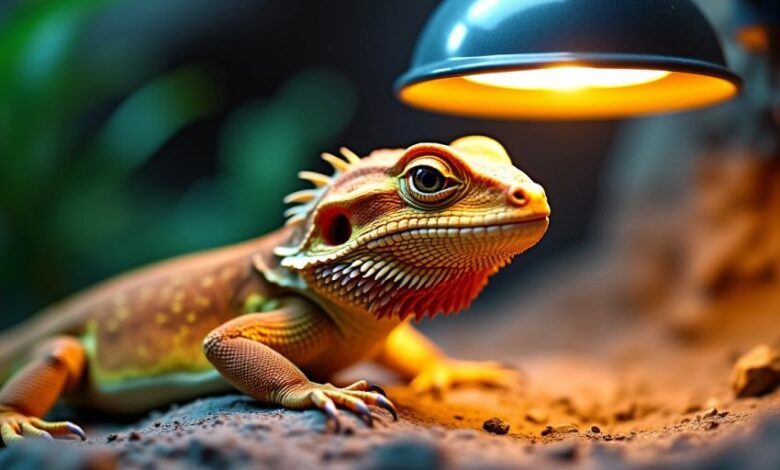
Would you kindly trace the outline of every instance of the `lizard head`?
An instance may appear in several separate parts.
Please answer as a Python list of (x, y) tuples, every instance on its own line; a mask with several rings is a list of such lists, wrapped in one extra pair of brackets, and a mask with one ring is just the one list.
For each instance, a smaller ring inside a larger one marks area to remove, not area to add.
[(318, 189), (299, 191), (288, 196), (285, 201), (303, 203), (288, 210), (288, 224), (297, 225), (288, 246), (279, 247), (274, 251), (281, 258), (281, 265), (299, 273), (312, 290), (334, 303), (363, 309), (379, 317), (416, 315), (417, 319), (439, 313), (450, 314), (466, 308), (482, 289), (490, 277), (514, 257), (539, 241), (547, 229), (550, 211), (543, 188), (514, 166), (503, 147), (496, 141), (481, 135), (457, 139), (449, 145), (423, 143), (396, 150), (378, 150), (361, 159), (347, 149), (341, 149), (346, 160), (324, 153), (323, 158), (334, 166), (336, 173), (332, 177), (304, 171), (299, 176), (314, 183)]

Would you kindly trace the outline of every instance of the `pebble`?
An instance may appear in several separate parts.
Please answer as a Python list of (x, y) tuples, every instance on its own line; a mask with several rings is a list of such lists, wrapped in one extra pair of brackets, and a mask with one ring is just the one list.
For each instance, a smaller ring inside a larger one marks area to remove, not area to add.
[(597, 434), (601, 433), (601, 429), (596, 425), (592, 425), (590, 429), (592, 433)]
[(500, 418), (494, 417), (487, 420), (483, 423), (483, 429), (488, 432), (496, 434), (503, 435), (508, 433), (511, 426)]
[(718, 410), (715, 408), (710, 408), (704, 412), (702, 416), (702, 418), (709, 418), (714, 417), (718, 414)]
[(546, 426), (541, 432), (541, 436), (546, 436), (552, 434), (578, 433), (579, 429), (572, 424), (566, 423), (553, 426)]
[(141, 440), (141, 436), (142, 437), (140, 433), (136, 431), (131, 431), (128, 436), (128, 440), (131, 441), (137, 441)]
[(732, 372), (731, 382), (733, 390), (738, 398), (753, 397), (760, 396), (770, 392), (780, 385), (780, 351), (766, 344), (762, 344), (755, 347), (740, 357), (736, 362)]

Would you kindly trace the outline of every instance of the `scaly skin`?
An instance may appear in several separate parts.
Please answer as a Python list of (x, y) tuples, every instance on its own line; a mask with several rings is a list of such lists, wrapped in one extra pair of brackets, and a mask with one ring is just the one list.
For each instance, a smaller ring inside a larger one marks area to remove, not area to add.
[(459, 382), (482, 382), (504, 385), (516, 378), (497, 364), (451, 360), (409, 324), (409, 319), (454, 313), (467, 307), (497, 270), (541, 239), (548, 225), (549, 208), (543, 189), (514, 167), (501, 145), (487, 137), (471, 136), (448, 145), (419, 144), (406, 149), (375, 151), (363, 159), (342, 148), (345, 160), (329, 154), (322, 155), (337, 170), (332, 177), (309, 172), (300, 173), (317, 188), (293, 193), (286, 200), (296, 204), (285, 227), (264, 237), (235, 246), (180, 258), (118, 277), (51, 308), (0, 338), (0, 373), (16, 370), (0, 390), (0, 435), (7, 446), (28, 437), (83, 436), (81, 429), (70, 422), (50, 423), (40, 419), (60, 397), (112, 412), (136, 412), (234, 387), (259, 400), (292, 409), (320, 408), (338, 429), (340, 407), (358, 414), (370, 425), (374, 417), (368, 406), (382, 407), (396, 417), (395, 408), (378, 387), (363, 380), (342, 389), (323, 382), (337, 372), (362, 360), (373, 360), (410, 379), (415, 391), (442, 391)]

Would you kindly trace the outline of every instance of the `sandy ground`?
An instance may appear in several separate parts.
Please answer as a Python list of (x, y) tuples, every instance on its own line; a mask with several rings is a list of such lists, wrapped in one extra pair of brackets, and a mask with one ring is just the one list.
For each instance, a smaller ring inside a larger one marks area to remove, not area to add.
[[(501, 360), (524, 371), (525, 381), (511, 389), (459, 388), (441, 397), (417, 396), (379, 371), (364, 367), (349, 371), (342, 380), (368, 376), (382, 382), (400, 411), (400, 422), (392, 422), (386, 412), (373, 429), (344, 412), (348, 430), (339, 436), (331, 433), (319, 411), (293, 412), (263, 405), (238, 394), (202, 399), (120, 425), (85, 419), (90, 438), (86, 443), (31, 442), (21, 447), (0, 451), (0, 468), (251, 468), (518, 468), (567, 465), (582, 468), (736, 468), (780, 468), (780, 391), (758, 398), (736, 399), (728, 381), (736, 357), (757, 343), (777, 344), (780, 337), (778, 286), (755, 286), (728, 294), (697, 327), (694, 338), (674, 335), (660, 313), (627, 312), (625, 303), (615, 296), (609, 269), (595, 273), (590, 263), (581, 263), (583, 271), (551, 272), (516, 298), (500, 298), (481, 303), (462, 317), (437, 320), (431, 334), (451, 353), (461, 357)], [(483, 422), (496, 417), (509, 426), (505, 435), (484, 431)], [(487, 310), (504, 312), (481, 322), (480, 312)]]

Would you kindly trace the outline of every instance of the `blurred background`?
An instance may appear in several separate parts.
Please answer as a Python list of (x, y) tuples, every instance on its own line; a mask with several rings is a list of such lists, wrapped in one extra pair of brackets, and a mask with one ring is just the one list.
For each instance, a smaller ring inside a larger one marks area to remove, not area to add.
[[(344, 145), (363, 155), (378, 147), (404, 147), (420, 141), (447, 142), (466, 134), (486, 134), (504, 143), (517, 165), (546, 187), (553, 209), (551, 229), (540, 245), (518, 259), (495, 280), (484, 296), (488, 299), (534, 277), (541, 268), (581, 250), (588, 241), (611, 242), (600, 234), (615, 212), (635, 195), (676, 196), (669, 188), (688, 180), (688, 162), (698, 146), (747, 137), (735, 132), (727, 140), (721, 131), (749, 115), (751, 98), (698, 112), (627, 122), (502, 122), (435, 115), (403, 106), (392, 94), (392, 82), (406, 67), (418, 33), (438, 0), (309, 2), (301, 0), (165, 0), (15, 0), (0, 7), (0, 328), (13, 324), (50, 303), (113, 274), (169, 256), (235, 242), (269, 232), (282, 224), (282, 196), (305, 185), (294, 177), (299, 169), (327, 170), (318, 155)], [(698, 2), (721, 31), (733, 69), (745, 73), (728, 40), (732, 0), (711, 0)]]
[[(718, 406), (724, 428), (780, 409), (780, 96), (780, 36), (740, 36), (739, 6), (771, 5), (772, 0), (695, 0), (719, 33), (731, 69), (745, 80), (738, 99), (699, 111), (616, 121), (548, 122), (479, 120), (433, 114), (406, 107), (393, 96), (392, 81), (406, 69), (418, 34), (439, 0), (343, 1), (275, 0), (7, 0), (0, 3), (0, 330), (20, 321), (45, 306), (109, 276), (167, 257), (254, 238), (283, 225), (283, 195), (307, 186), (294, 176), (300, 170), (330, 171), (318, 154), (345, 146), (364, 156), (375, 148), (404, 147), (422, 141), (448, 142), (463, 135), (484, 134), (503, 142), (516, 164), (546, 188), (552, 208), (551, 227), (542, 242), (497, 274), (469, 311), (453, 319), (422, 324), (444, 349), (457, 357), (501, 360), (526, 371), (531, 391), (466, 393), (443, 406), (395, 387), (390, 394), (425, 423), (476, 427), (491, 415), (512, 418), (512, 430), (536, 439), (548, 420), (527, 418), (532, 405), (552, 423), (577, 423), (582, 430), (597, 422), (607, 433), (668, 437), (674, 444), (652, 447), (652, 453), (671, 454), (687, 447), (691, 432), (715, 436), (695, 412)], [(766, 364), (748, 364), (775, 377), (765, 390), (742, 393), (752, 385), (728, 377), (741, 377), (738, 356), (759, 343), (775, 347)], [(755, 448), (776, 449), (777, 432), (744, 451), (767, 468), (773, 468)], [(497, 441), (475, 440), (477, 468)], [(734, 400), (777, 389), (763, 402)], [(296, 458), (306, 446), (284, 434)], [(512, 439), (503, 441), (527, 457), (529, 448)], [(452, 439), (453, 455), (461, 456), (465, 441)], [(197, 425), (210, 443), (214, 428)], [(221, 450), (241, 459), (232, 444)], [(126, 456), (143, 455), (135, 443)], [(371, 448), (378, 441), (357, 439)], [(254, 438), (243, 445), (258, 449)]]

